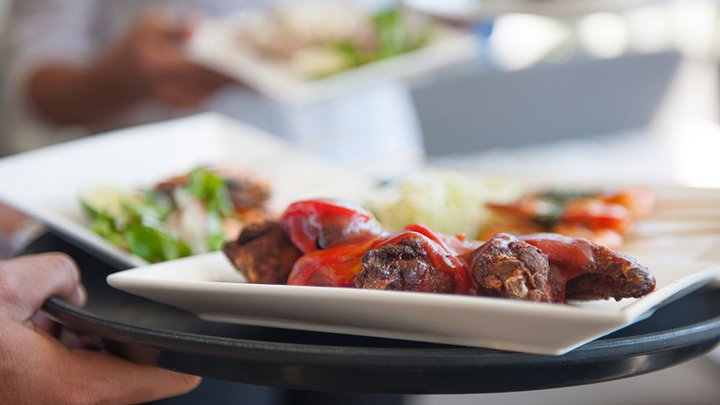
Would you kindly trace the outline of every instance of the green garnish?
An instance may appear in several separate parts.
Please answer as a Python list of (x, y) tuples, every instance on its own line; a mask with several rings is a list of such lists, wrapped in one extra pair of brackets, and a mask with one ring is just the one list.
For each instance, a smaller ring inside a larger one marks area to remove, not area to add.
[[(235, 213), (227, 182), (224, 178), (209, 170), (201, 167), (193, 170), (187, 175), (187, 180), (170, 191), (154, 189), (149, 189), (131, 193), (125, 193), (109, 188), (98, 188), (84, 193), (80, 197), (81, 204), (90, 220), (90, 229), (114, 245), (126, 250), (150, 262), (157, 262), (179, 258), (202, 252), (219, 250), (225, 241), (223, 220), (234, 217)], [(198, 244), (195, 233), (199, 233), (201, 239)], [(204, 230), (195, 228), (204, 225)]]

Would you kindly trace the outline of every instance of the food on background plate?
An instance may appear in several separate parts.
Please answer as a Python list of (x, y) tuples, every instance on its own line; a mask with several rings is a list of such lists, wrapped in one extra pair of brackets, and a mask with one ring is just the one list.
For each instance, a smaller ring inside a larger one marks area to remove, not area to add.
[(481, 240), (500, 232), (506, 232), (514, 234), (522, 234), (542, 232), (552, 232), (575, 237), (581, 237), (611, 248), (620, 248), (626, 235), (631, 231), (638, 220), (648, 215), (653, 211), (656, 201), (656, 196), (650, 189), (638, 187), (605, 191), (586, 191), (548, 190), (529, 193), (512, 202), (491, 202), (486, 205), (493, 213), (483, 231), (478, 235)]
[(481, 179), (450, 171), (435, 170), (400, 180), (383, 188), (377, 195), (368, 201), (368, 205), (381, 223), (391, 230), (398, 230), (411, 223), (422, 223), (437, 231), (451, 234), (462, 233), (474, 239), (484, 240), (502, 232), (518, 235), (534, 233), (548, 232), (589, 239), (595, 243), (615, 249), (620, 248), (625, 238), (633, 229), (636, 222), (652, 213), (656, 200), (654, 192), (644, 187), (629, 187), (603, 191), (599, 190), (576, 190), (558, 187), (551, 187), (530, 191), (528, 185), (505, 179)]
[(218, 250), (222, 247), (226, 240), (236, 237), (242, 228), (251, 223), (267, 219), (266, 204), (270, 196), (270, 190), (266, 183), (243, 174), (232, 173), (226, 170), (198, 167), (184, 174), (167, 179), (149, 188), (126, 191), (108, 187), (98, 187), (85, 190), (80, 194), (80, 202), (90, 221), (90, 229), (113, 244), (149, 262), (158, 262)]
[(474, 238), (486, 224), (491, 213), (485, 204), (491, 201), (511, 203), (526, 192), (526, 186), (520, 182), (503, 179), (479, 179), (449, 170), (429, 170), (420, 174), (403, 178), (382, 188), (371, 198), (367, 201), (367, 205), (380, 222), (391, 231), (399, 230), (411, 223), (421, 223), (437, 231), (450, 234), (463, 233)]
[(240, 45), (248, 49), (260, 59), (268, 60), (290, 68), (293, 73), (308, 80), (318, 79), (424, 47), (432, 40), (433, 27), (429, 20), (400, 9), (393, 8), (371, 13), (349, 5), (327, 4), (321, 3), (297, 6), (284, 5), (268, 9), (255, 19), (246, 21), (238, 38)]
[(488, 296), (540, 302), (564, 302), (571, 300), (638, 298), (655, 290), (655, 280), (651, 272), (631, 258), (583, 239), (545, 233), (517, 236), (501, 233), (484, 242), (466, 240), (463, 235), (446, 235), (419, 224), (409, 225), (400, 231), (389, 232), (366, 210), (350, 203), (327, 200), (306, 200), (291, 204), (278, 221), (269, 221), (245, 228), (237, 240), (226, 243), (223, 250), (228, 258), (249, 282), (300, 285), (343, 287)]

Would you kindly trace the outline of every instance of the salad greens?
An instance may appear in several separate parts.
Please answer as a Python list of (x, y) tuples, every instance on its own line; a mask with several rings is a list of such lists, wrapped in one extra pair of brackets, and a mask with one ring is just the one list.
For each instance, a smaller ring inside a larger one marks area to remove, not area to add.
[(126, 250), (150, 262), (158, 262), (221, 249), (225, 240), (224, 221), (234, 219), (235, 213), (226, 178), (204, 168), (196, 168), (187, 175), (185, 181), (168, 188), (156, 188), (127, 193), (111, 188), (99, 188), (88, 190), (80, 196), (81, 205), (91, 221), (90, 229), (114, 245)]
[(542, 208), (537, 215), (533, 218), (533, 222), (541, 227), (546, 228), (555, 226), (561, 219), (569, 202), (582, 198), (588, 198), (598, 194), (597, 192), (593, 192), (577, 190), (550, 190), (537, 194), (538, 201), (542, 202), (541, 206)]
[(432, 25), (427, 22), (416, 30), (411, 30), (408, 25), (405, 13), (397, 8), (390, 8), (376, 13), (371, 16), (372, 28), (375, 35), (375, 42), (370, 49), (363, 49), (368, 47), (352, 41), (344, 41), (330, 44), (328, 48), (342, 58), (343, 63), (338, 64), (335, 69), (319, 74), (318, 78), (329, 76), (370, 63), (400, 55), (424, 47), (430, 41), (433, 32)]

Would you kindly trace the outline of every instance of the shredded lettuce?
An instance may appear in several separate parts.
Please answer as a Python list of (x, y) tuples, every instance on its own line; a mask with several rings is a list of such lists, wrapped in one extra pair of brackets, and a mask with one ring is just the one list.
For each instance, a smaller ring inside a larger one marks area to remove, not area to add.
[(514, 199), (522, 193), (523, 188), (522, 184), (506, 181), (472, 178), (455, 172), (435, 170), (404, 179), (389, 185), (367, 204), (381, 223), (391, 230), (401, 229), (409, 224), (418, 223), (447, 234), (463, 233), (471, 240), (475, 238), (491, 216), (485, 204), (490, 201), (506, 201)]

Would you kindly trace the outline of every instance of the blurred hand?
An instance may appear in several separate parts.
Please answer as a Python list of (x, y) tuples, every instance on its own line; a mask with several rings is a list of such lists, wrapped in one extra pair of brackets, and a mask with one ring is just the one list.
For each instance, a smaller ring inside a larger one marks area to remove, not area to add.
[(180, 21), (161, 11), (155, 11), (144, 15), (127, 34), (117, 49), (113, 59), (125, 67), (126, 71), (131, 72), (147, 90), (150, 97), (158, 101), (174, 107), (185, 108), (196, 107), (215, 91), (232, 82), (229, 78), (189, 61), (185, 55), (184, 48), (186, 41), (192, 33), (192, 25), (188, 19)]
[(48, 325), (34, 324), (33, 318), (45, 300), (54, 295), (73, 305), (82, 306), (87, 296), (79, 281), (79, 273), (73, 261), (63, 254), (50, 253), (19, 258), (0, 262), (0, 371), (0, 389), (3, 404), (42, 404), (61, 403), (78, 404), (117, 403), (141, 403), (182, 394), (195, 388), (200, 382), (199, 378), (148, 366), (135, 364), (104, 353), (66, 348), (47, 331)]

